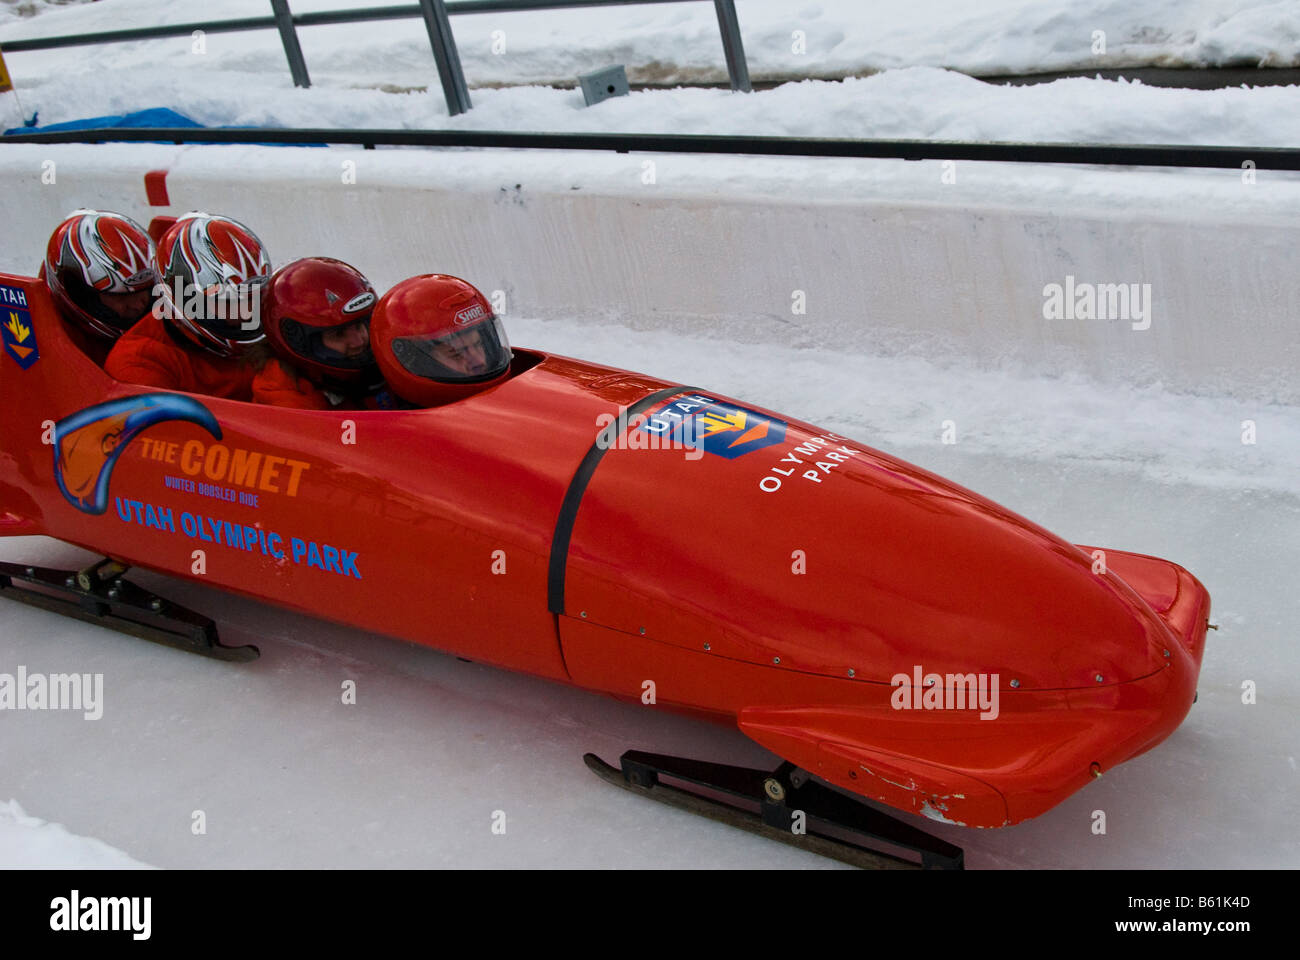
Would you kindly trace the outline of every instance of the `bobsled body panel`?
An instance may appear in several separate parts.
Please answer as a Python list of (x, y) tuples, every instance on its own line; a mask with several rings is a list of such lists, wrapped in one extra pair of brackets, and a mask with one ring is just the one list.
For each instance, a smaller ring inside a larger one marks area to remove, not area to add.
[(720, 656), (829, 676), (887, 683), (899, 674), (993, 672), (1020, 690), (1084, 688), (1145, 677), (1161, 667), (1170, 629), (1114, 572), (1094, 573), (1092, 556), (1009, 511), (944, 479), (837, 435), (723, 398), (686, 392), (667, 404), (696, 419), (721, 409), (732, 424), (718, 431), (739, 436), (763, 423), (780, 423), (781, 440), (730, 457), (666, 448), (633, 448), (630, 442), (608, 452), (582, 498), (569, 552), (565, 612), (605, 625)]
[(443, 649), (468, 658), (567, 680), (553, 619), (545, 605), (550, 547), (559, 507), (575, 469), (591, 445), (599, 414), (612, 414), (664, 382), (622, 371), (519, 351), (520, 374), (496, 389), (449, 407), (426, 410), (327, 412), (281, 409), (211, 397), (161, 392), (114, 381), (69, 341), (41, 283), (23, 284), (42, 357), (30, 370), (4, 369), (0, 384), (8, 414), (0, 425), (0, 507), (24, 520), (20, 532), (43, 533), (135, 565), (193, 579), (299, 611)]
[(929, 688), (823, 677), (713, 655), (598, 626), (576, 617), (561, 617), (560, 630), (568, 666), (576, 683), (639, 701), (648, 709), (687, 708), (706, 702), (734, 717), (740, 730), (772, 752), (842, 788), (913, 812), (970, 826), (993, 827), (1019, 822), (1048, 810), (1098, 776), (1165, 739), (1183, 719), (1195, 694), (1196, 669), (1185, 659), (1140, 680), (1083, 690), (1029, 691), (955, 688), (944, 682)]

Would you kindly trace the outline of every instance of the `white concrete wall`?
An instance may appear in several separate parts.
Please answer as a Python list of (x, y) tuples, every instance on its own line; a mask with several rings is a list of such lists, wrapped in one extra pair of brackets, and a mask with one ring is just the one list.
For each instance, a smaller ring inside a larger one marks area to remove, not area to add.
[[(352, 261), (382, 289), (405, 276), (437, 270), (464, 276), (486, 291), (505, 290), (508, 315), (617, 320), (633, 327), (689, 330), (732, 341), (831, 346), (850, 351), (915, 352), (1111, 382), (1154, 383), (1182, 391), (1228, 393), (1260, 401), (1300, 402), (1300, 176), (1263, 173), (1250, 185), (1235, 171), (1178, 171), (960, 163), (949, 185), (938, 162), (818, 160), (456, 150), (14, 145), (0, 151), (1, 270), (35, 271), (48, 233), (69, 208), (83, 204), (121, 210), (139, 218), (200, 208), (243, 219), (264, 239), (275, 262), (322, 253)], [(1150, 283), (1153, 309), (1150, 329), (1138, 332), (1125, 320), (1045, 320), (1043, 288), (1071, 276), (1092, 283)], [(143, 173), (167, 167), (171, 207), (150, 209), (145, 202)], [(791, 313), (794, 290), (806, 292), (807, 313)], [(53, 160), (55, 183), (41, 182)]]

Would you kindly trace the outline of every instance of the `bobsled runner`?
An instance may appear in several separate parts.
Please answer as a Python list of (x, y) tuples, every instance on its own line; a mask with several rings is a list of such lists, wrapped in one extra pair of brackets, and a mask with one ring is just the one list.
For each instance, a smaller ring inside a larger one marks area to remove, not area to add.
[(1194, 700), (1210, 610), (1207, 590), (1181, 566), (1150, 556), (1070, 544), (1015, 513), (931, 473), (833, 432), (689, 385), (519, 348), (508, 381), (477, 395), (436, 409), (334, 413), (273, 408), (204, 396), (168, 393), (114, 381), (73, 343), (40, 281), (0, 274), (5, 357), (0, 360), (0, 535), (45, 535), (104, 554), (105, 561), (78, 572), (6, 564), (0, 572), (0, 592), (211, 656), (248, 660), (257, 650), (222, 646), (213, 622), (133, 586), (122, 574), (135, 565), (506, 668), (730, 723), (785, 762), (772, 772), (631, 752), (616, 769), (590, 756), (595, 772), (641, 794), (692, 808), (729, 809), (761, 832), (887, 850), (929, 866), (960, 866), (960, 852), (863, 801), (974, 828), (1010, 825), (1044, 813), (1098, 776), (1158, 744), (1180, 724)]

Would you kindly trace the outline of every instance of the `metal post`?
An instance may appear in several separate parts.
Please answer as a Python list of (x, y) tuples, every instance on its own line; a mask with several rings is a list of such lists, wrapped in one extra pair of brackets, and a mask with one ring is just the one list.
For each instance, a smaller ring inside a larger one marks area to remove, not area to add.
[(751, 86), (735, 8), (734, 0), (714, 0), (718, 20), (732, 89), (734, 91), (751, 92)]
[(309, 76), (287, 0), (271, 0), (271, 4), (284, 49), (289, 65), (295, 87), (309, 88), (311, 84)]
[(446, 9), (443, 0), (420, 0), (420, 8), (426, 24), (450, 116), (458, 115), (472, 108)]

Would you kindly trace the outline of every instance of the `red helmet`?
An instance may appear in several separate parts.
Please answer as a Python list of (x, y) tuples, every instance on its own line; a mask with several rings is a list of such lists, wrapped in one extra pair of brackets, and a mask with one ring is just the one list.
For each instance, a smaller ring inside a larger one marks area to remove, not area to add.
[(375, 384), (379, 374), (369, 344), (369, 322), (378, 297), (369, 281), (356, 269), (338, 259), (315, 257), (296, 260), (279, 268), (270, 279), (263, 300), (263, 326), (269, 342), (277, 354), (295, 366), (316, 385), (329, 388)]
[(157, 245), (157, 263), (163, 289), (161, 300), (167, 318), (176, 329), (196, 345), (220, 356), (235, 356), (264, 336), (261, 326), (260, 294), (270, 275), (270, 261), (264, 246), (253, 232), (233, 219), (201, 213), (188, 213), (169, 228)]
[(48, 242), (44, 267), (46, 282), (56, 302), (65, 316), (100, 337), (115, 339), (151, 309), (154, 289), (158, 279), (154, 263), (154, 243), (140, 225), (124, 215), (81, 209), (59, 224)]
[(391, 390), (406, 402), (422, 407), (437, 406), (460, 399), (502, 382), (507, 377), (512, 356), (502, 324), (481, 292), (464, 280), (447, 275), (429, 274), (404, 280), (387, 292), (376, 307), (371, 326), (371, 345), (378, 365)]

